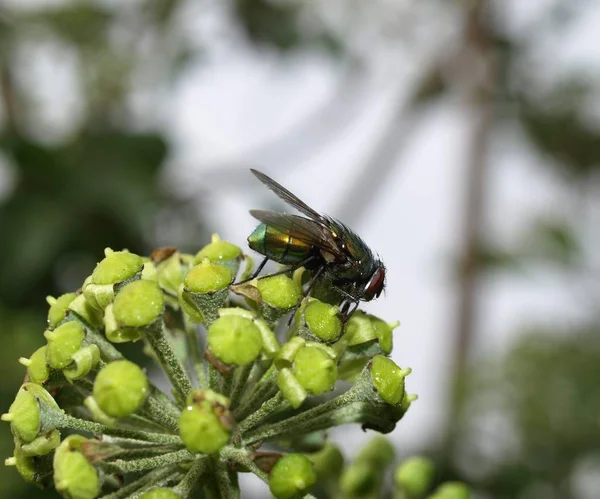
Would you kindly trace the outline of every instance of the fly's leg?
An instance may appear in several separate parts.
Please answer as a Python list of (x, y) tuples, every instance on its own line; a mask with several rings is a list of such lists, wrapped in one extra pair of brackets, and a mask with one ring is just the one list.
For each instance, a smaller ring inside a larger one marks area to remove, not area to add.
[(261, 261), (261, 262), (257, 268), (252, 274), (250, 277), (242, 281), (235, 283), (235, 285), (238, 285), (243, 284), (252, 280), (256, 278), (262, 270), (270, 258), (266, 257)]
[[(294, 265), (288, 267), (284, 269), (261, 277), (261, 279), (275, 276), (292, 272), (301, 267), (306, 265), (316, 258), (313, 256), (311, 256)], [(256, 278), (260, 272), (264, 267), (269, 259), (268, 257), (265, 257), (257, 268), (253, 273), (252, 276), (246, 279), (234, 284), (238, 285), (246, 283)]]

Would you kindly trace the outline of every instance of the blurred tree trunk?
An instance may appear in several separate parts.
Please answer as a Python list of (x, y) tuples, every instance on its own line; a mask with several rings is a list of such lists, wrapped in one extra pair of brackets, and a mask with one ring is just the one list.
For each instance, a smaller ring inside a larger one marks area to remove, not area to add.
[(466, 93), (466, 102), (469, 124), (462, 220), (456, 289), (457, 304), (455, 320), (451, 373), (451, 397), (446, 432), (446, 452), (453, 452), (453, 428), (463, 401), (465, 375), (478, 322), (481, 268), (479, 257), (486, 213), (487, 179), (487, 160), (493, 125), (493, 99), (495, 75), (491, 20), (493, 16), (490, 11), (492, 2), (484, 0), (466, 1), (465, 14), (465, 41), (459, 61), (458, 76), (465, 79), (461, 83)]

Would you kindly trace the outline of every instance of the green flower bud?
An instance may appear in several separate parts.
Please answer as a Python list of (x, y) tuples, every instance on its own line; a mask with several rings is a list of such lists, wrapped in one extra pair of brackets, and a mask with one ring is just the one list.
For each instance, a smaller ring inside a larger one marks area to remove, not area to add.
[(115, 298), (113, 306), (113, 313), (116, 320), (122, 326), (135, 328), (148, 326), (154, 322), (162, 315), (164, 308), (164, 299), (163, 294), (156, 282), (144, 280), (137, 280), (126, 284), (119, 292)]
[(306, 343), (304, 339), (299, 337), (295, 336), (282, 346), (276, 356), (274, 361), (277, 368), (281, 369), (285, 367), (291, 367), (295, 357), (299, 350), (304, 347)]
[(173, 295), (177, 294), (179, 287), (183, 282), (184, 274), (188, 267), (182, 264), (181, 254), (176, 250), (173, 254), (156, 264), (156, 270), (157, 280), (160, 287)]
[(337, 370), (334, 353), (326, 349), (308, 345), (299, 350), (294, 359), (294, 375), (301, 385), (309, 392), (316, 395), (322, 394), (332, 390), (337, 379)]
[(48, 341), (46, 355), (48, 364), (53, 368), (58, 369), (62, 369), (68, 366), (72, 361), (73, 356), (82, 346), (85, 335), (84, 329), (81, 323), (74, 321), (69, 321), (61, 325), (52, 331), (48, 330), (43, 334)]
[(369, 341), (378, 339), (378, 334), (371, 320), (370, 316), (361, 311), (358, 311), (352, 315), (345, 325), (345, 338), (348, 346), (358, 345)]
[(108, 304), (110, 304), (114, 298), (115, 292), (113, 283), (107, 284), (93, 284), (91, 275), (84, 282), (82, 288), (82, 292), (87, 302), (94, 308), (98, 310), (104, 310)]
[(48, 314), (48, 324), (50, 328), (54, 328), (64, 319), (69, 308), (70, 303), (77, 297), (77, 293), (68, 293), (56, 298), (49, 296), (46, 299), (50, 307)]
[(27, 367), (27, 373), (29, 380), (35, 383), (42, 384), (48, 379), (50, 372), (46, 357), (47, 346), (42, 346), (33, 353), (30, 359), (21, 357), (18, 362)]
[(207, 327), (217, 318), (219, 308), (224, 306), (229, 296), (229, 286), (233, 280), (233, 275), (227, 267), (211, 262), (206, 257), (202, 263), (190, 269), (186, 275), (178, 295), (180, 303), (185, 312), (196, 322), (202, 321)]
[(305, 389), (300, 383), (289, 368), (283, 368), (278, 372), (276, 381), (277, 385), (285, 399), (291, 404), (294, 409), (299, 408), (307, 397), (307, 393)]
[(181, 499), (181, 496), (175, 492), (171, 489), (165, 488), (155, 488), (141, 495), (139, 499)]
[(280, 346), (276, 336), (272, 329), (268, 325), (263, 319), (254, 319), (254, 323), (258, 328), (261, 334), (262, 344), (262, 351), (268, 358), (272, 358), (280, 351)]
[(210, 350), (218, 359), (227, 364), (242, 365), (246, 365), (252, 362), (257, 358), (261, 351), (263, 346), (261, 332), (255, 323), (251, 319), (237, 315), (225, 315), (220, 317), (209, 327), (207, 335), (207, 340)]
[(186, 315), (190, 318), (191, 322), (195, 323), (200, 324), (205, 322), (204, 316), (192, 298), (191, 293), (185, 290), (185, 287), (182, 282), (178, 289), (178, 301), (181, 308)]
[(140, 408), (144, 402), (148, 393), (148, 381), (146, 375), (138, 365), (126, 360), (118, 360), (110, 363), (99, 372), (94, 382), (93, 391), (93, 396), (101, 410), (111, 417), (120, 418), (130, 415)]
[(106, 338), (113, 343), (121, 343), (140, 340), (143, 336), (142, 332), (139, 328), (131, 327), (121, 327), (115, 318), (113, 304), (109, 304), (105, 310), (103, 319)]
[(71, 499), (95, 499), (100, 493), (100, 480), (97, 471), (88, 461), (81, 451), (82, 445), (87, 439), (79, 435), (70, 435), (61, 444), (56, 451), (54, 458), (54, 480), (55, 486), (58, 492), (65, 497)]
[(54, 429), (47, 433), (39, 436), (29, 443), (21, 445), (21, 451), (25, 457), (29, 457), (46, 455), (59, 446), (60, 442), (60, 430)]
[(225, 397), (210, 390), (198, 390), (191, 393), (188, 397), (188, 406), (182, 411), (179, 422), (180, 437), (190, 452), (208, 454), (216, 452), (228, 443), (230, 436), (231, 424), (231, 416), (228, 410), (229, 400)]
[(38, 470), (37, 469), (34, 458), (30, 456), (25, 456), (21, 450), (20, 446), (16, 443), (13, 457), (6, 459), (4, 463), (7, 466), (14, 466), (23, 479), (24, 479), (28, 482), (35, 482), (36, 474)]
[(228, 267), (234, 277), (237, 274), (242, 257), (242, 250), (237, 246), (226, 241), (221, 240), (218, 234), (212, 234), (211, 243), (203, 247), (196, 255), (194, 259), (196, 263), (202, 262), (206, 257), (212, 262)]
[(294, 280), (283, 274), (275, 276), (262, 278), (258, 280), (257, 287), (264, 303), (272, 307), (286, 311), (297, 305), (303, 296), (302, 289)]
[(418, 498), (423, 497), (432, 486), (435, 478), (435, 467), (432, 461), (424, 457), (417, 456), (405, 460), (397, 467), (394, 473), (394, 482), (395, 486), (405, 492), (409, 499), (413, 497)]
[(67, 379), (72, 380), (79, 379), (87, 375), (90, 371), (96, 367), (100, 359), (100, 351), (97, 345), (93, 344), (89, 344), (76, 352), (72, 357), (73, 362), (67, 367), (63, 369), (63, 373)]
[(118, 426), (118, 419), (110, 416), (103, 411), (99, 406), (97, 400), (93, 396), (89, 396), (84, 399), (83, 404), (88, 410), (94, 420), (107, 426), (113, 428)]
[(201, 263), (190, 269), (186, 275), (184, 281), (184, 285), (187, 290), (194, 293), (198, 293), (202, 294), (213, 293), (228, 287), (233, 280), (233, 273), (226, 267), (213, 263), (208, 259), (204, 259)]
[(82, 293), (74, 298), (69, 305), (69, 310), (75, 313), (87, 323), (92, 326), (102, 326), (102, 311), (91, 306)]
[(400, 404), (405, 394), (405, 384), (404, 379), (411, 372), (411, 368), (403, 369), (399, 367), (390, 359), (381, 355), (378, 355), (372, 359), (370, 368), (372, 381), (380, 396), (384, 401), (392, 405)]
[(380, 435), (379, 435), (372, 438), (360, 451), (356, 456), (356, 460), (370, 461), (380, 468), (383, 468), (393, 463), (395, 456), (395, 451), (393, 446), (388, 439)]
[(329, 343), (337, 341), (340, 337), (342, 332), (342, 324), (339, 315), (339, 308), (335, 306), (313, 299), (305, 308), (303, 314), (305, 323), (308, 329), (309, 336), (307, 339)]
[(364, 497), (376, 492), (381, 476), (378, 469), (373, 464), (368, 461), (356, 461), (346, 468), (343, 472), (340, 479), (340, 488), (346, 497)]
[(58, 406), (50, 394), (41, 386), (34, 383), (25, 383), (21, 387), (17, 394), (13, 403), (9, 408), (9, 412), (1, 416), (1, 420), (10, 423), (12, 432), (21, 442), (30, 443), (38, 437), (41, 423), (40, 410), (40, 402), (44, 403), (57, 410)]
[(320, 451), (307, 455), (313, 464), (316, 473), (319, 478), (326, 477), (338, 478), (344, 469), (344, 457), (339, 448), (339, 447), (329, 442), (328, 441)]
[(126, 251), (114, 251), (109, 248), (105, 248), (105, 258), (97, 264), (91, 276), (93, 284), (101, 285), (118, 283), (131, 278), (136, 274), (141, 271), (144, 263), (142, 257)]
[(375, 316), (369, 315), (371, 319), (372, 324), (377, 334), (379, 344), (385, 354), (390, 354), (393, 348), (393, 330), (399, 326), (401, 322), (397, 321), (392, 323), (387, 323), (381, 319)]
[(300, 454), (287, 454), (277, 461), (273, 467), (269, 475), (269, 487), (272, 494), (278, 499), (294, 499), (303, 497), (312, 486), (316, 483), (317, 477), (312, 464), (308, 458)]
[(438, 487), (434, 494), (429, 499), (470, 499), (471, 495), (470, 491), (467, 485), (461, 482), (446, 482)]

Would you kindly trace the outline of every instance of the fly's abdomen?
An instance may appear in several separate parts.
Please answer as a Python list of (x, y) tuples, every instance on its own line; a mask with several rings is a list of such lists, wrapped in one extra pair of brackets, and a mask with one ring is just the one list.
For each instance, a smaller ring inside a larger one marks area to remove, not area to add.
[(313, 246), (282, 231), (280, 231), (266, 224), (259, 224), (248, 238), (249, 247), (276, 262), (286, 265), (291, 265), (296, 264), (306, 259), (314, 249)]

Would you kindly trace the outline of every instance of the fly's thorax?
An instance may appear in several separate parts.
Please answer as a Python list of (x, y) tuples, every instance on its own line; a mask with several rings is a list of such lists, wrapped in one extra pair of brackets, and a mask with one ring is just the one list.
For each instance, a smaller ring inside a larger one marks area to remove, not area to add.
[(255, 229), (248, 238), (248, 243), (250, 248), (278, 263), (286, 265), (293, 265), (303, 261), (315, 251), (315, 247), (267, 224), (260, 223)]

